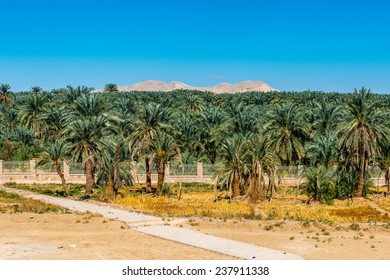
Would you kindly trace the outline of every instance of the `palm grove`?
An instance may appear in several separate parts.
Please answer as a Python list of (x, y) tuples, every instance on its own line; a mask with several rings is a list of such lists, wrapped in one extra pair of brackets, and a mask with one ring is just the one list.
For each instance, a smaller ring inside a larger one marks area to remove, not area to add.
[[(164, 183), (165, 167), (168, 162), (176, 162), (181, 164), (201, 162), (216, 165), (217, 189), (228, 189), (233, 198), (243, 197), (253, 201), (266, 198), (271, 199), (278, 186), (281, 166), (304, 166), (302, 190), (312, 199), (320, 201), (365, 196), (370, 185), (372, 167), (378, 167), (384, 172), (389, 193), (390, 189), (390, 157), (389, 126), (390, 100), (389, 95), (372, 94), (365, 87), (350, 94), (311, 92), (251, 92), (240, 94), (215, 94), (208, 92), (181, 90), (170, 92), (117, 92), (115, 84), (108, 84), (104, 92), (93, 92), (93, 88), (69, 86), (63, 89), (44, 91), (39, 87), (34, 87), (28, 92), (13, 93), (9, 84), (0, 85), (0, 160), (26, 160), (37, 158), (39, 164), (52, 164), (60, 177), (66, 191), (70, 195), (60, 164), (63, 160), (82, 163), (85, 169), (86, 179), (85, 192), (90, 195), (96, 187), (106, 188), (110, 196), (115, 196), (120, 186), (128, 186), (134, 183), (131, 171), (135, 162), (143, 162), (146, 173), (146, 189), (161, 194)], [(151, 168), (156, 168), (158, 175), (157, 187), (152, 189)]]

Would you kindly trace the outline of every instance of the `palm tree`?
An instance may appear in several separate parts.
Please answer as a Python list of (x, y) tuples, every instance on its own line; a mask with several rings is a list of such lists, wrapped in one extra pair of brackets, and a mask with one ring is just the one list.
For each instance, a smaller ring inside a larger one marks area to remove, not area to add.
[(208, 160), (211, 164), (215, 164), (217, 160), (217, 154), (218, 148), (222, 140), (227, 136), (231, 126), (228, 120), (226, 113), (217, 107), (212, 105), (210, 105), (201, 112), (200, 119), (200, 125), (196, 127), (199, 131), (199, 135), (198, 139), (194, 139), (203, 146), (202, 149), (204, 154)]
[(110, 140), (105, 140), (111, 142), (106, 144), (107, 148), (103, 150), (98, 159), (99, 162), (98, 167), (98, 183), (106, 184), (108, 196), (110, 200), (115, 198), (118, 193), (119, 185), (123, 182), (128, 185), (133, 185), (134, 179), (132, 176), (131, 169), (132, 165), (129, 158), (128, 149), (126, 154), (126, 151), (124, 141), (119, 137), (115, 137), (114, 141)]
[(370, 91), (363, 87), (360, 91), (355, 90), (354, 94), (347, 104), (346, 109), (347, 115), (343, 121), (339, 124), (338, 131), (339, 139), (338, 143), (341, 150), (341, 155), (346, 163), (354, 167), (358, 173), (358, 184), (355, 193), (356, 198), (364, 195), (364, 188), (365, 176), (368, 170), (369, 164), (375, 160), (379, 154), (379, 143), (389, 141), (389, 128), (385, 125), (388, 115), (384, 110), (381, 110), (379, 102), (374, 99)]
[(42, 90), (42, 88), (38, 86), (34, 86), (32, 87), (31, 88), (31, 92), (35, 94), (37, 94), (41, 92)]
[(70, 144), (60, 139), (58, 139), (53, 142), (49, 142), (45, 143), (43, 150), (41, 153), (40, 158), (37, 162), (37, 166), (43, 166), (49, 164), (53, 165), (57, 173), (61, 179), (62, 184), (67, 195), (67, 196), (71, 196), (69, 188), (67, 185), (65, 177), (61, 169), (61, 162), (65, 160), (69, 154)]
[(11, 90), (10, 92), (11, 86), (7, 84), (1, 84), (0, 87), (0, 102), (5, 104), (9, 103), (10, 99), (10, 98)]
[(76, 162), (81, 160), (84, 164), (86, 175), (86, 194), (92, 194), (94, 185), (95, 185), (94, 174), (95, 169), (94, 164), (95, 161), (107, 146), (107, 142), (104, 141), (105, 136), (109, 133), (109, 129), (107, 126), (107, 119), (102, 116), (97, 117), (92, 117), (91, 119), (85, 120), (80, 119), (73, 122), (66, 128), (65, 135), (67, 135), (67, 139), (71, 144), (70, 149), (73, 156), (73, 160)]
[(45, 140), (61, 137), (63, 137), (63, 132), (65, 128), (65, 112), (57, 107), (50, 107), (43, 112), (40, 118), (46, 128)]
[(381, 169), (385, 174), (385, 183), (387, 186), (387, 194), (390, 194), (390, 146), (388, 143), (385, 145), (381, 145), (381, 154), (379, 160), (379, 165)]
[(338, 152), (335, 137), (328, 132), (324, 135), (320, 135), (315, 138), (313, 142), (308, 143), (306, 150), (306, 154), (307, 158), (311, 161), (312, 165), (316, 166), (321, 165), (325, 166), (327, 168), (334, 166), (337, 162)]
[(343, 115), (342, 107), (337, 105), (330, 101), (330, 98), (323, 98), (320, 100), (314, 102), (314, 106), (315, 110), (313, 116), (313, 125), (318, 133), (326, 133), (334, 130), (338, 124)]
[(165, 176), (165, 171), (167, 163), (171, 161), (176, 159), (176, 160), (180, 161), (180, 151), (172, 136), (161, 130), (156, 131), (152, 132), (151, 137), (147, 140), (146, 144), (151, 152), (149, 155), (155, 163), (157, 167), (158, 176), (157, 187), (157, 193), (161, 195), (162, 187), (164, 182)]
[(19, 109), (19, 117), (22, 124), (33, 130), (39, 139), (43, 136), (45, 127), (42, 119), (42, 115), (47, 105), (47, 99), (45, 95), (39, 94), (33, 94), (35, 95), (28, 94), (24, 99)]
[(229, 192), (230, 197), (236, 197), (241, 195), (241, 186), (243, 186), (243, 178), (242, 174), (244, 173), (245, 165), (244, 159), (246, 147), (246, 142), (242, 135), (236, 134), (232, 137), (224, 140), (220, 147), (220, 151), (222, 159), (222, 166), (217, 175), (222, 185), (227, 185)]
[(151, 182), (150, 159), (150, 151), (149, 147), (146, 143), (150, 141), (152, 133), (155, 133), (157, 130), (170, 128), (169, 123), (170, 118), (171, 114), (166, 108), (162, 108), (160, 104), (150, 103), (141, 110), (141, 111), (136, 117), (134, 121), (134, 125), (135, 129), (130, 137), (129, 142), (129, 149), (133, 146), (135, 147), (133, 153), (136, 152), (139, 156), (144, 158), (145, 162), (146, 176), (146, 187), (147, 191), (151, 191)]
[(104, 92), (109, 92), (109, 93), (113, 92), (118, 91), (117, 86), (116, 84), (110, 83), (108, 84), (106, 84), (104, 90)]
[(66, 88), (59, 90), (59, 93), (61, 97), (63, 106), (68, 106), (74, 102), (77, 98), (84, 94), (90, 94), (93, 90), (93, 88), (83, 86), (73, 87), (69, 85)]
[(316, 167), (312, 166), (305, 168), (303, 172), (303, 177), (307, 180), (302, 184), (305, 191), (309, 198), (308, 202), (309, 204), (312, 198), (315, 201), (320, 201), (327, 192), (330, 187), (334, 185), (331, 178), (335, 176), (333, 171), (321, 165)]
[(267, 115), (268, 122), (265, 127), (264, 135), (268, 139), (268, 143), (277, 155), (278, 154), (285, 164), (288, 165), (300, 160), (305, 156), (304, 144), (305, 140), (309, 139), (310, 129), (308, 124), (305, 119), (302, 109), (293, 103), (282, 103), (271, 109)]
[(268, 193), (268, 199), (271, 200), (276, 186), (275, 181), (276, 183), (277, 168), (280, 164), (278, 158), (269, 148), (265, 141), (265, 138), (259, 136), (255, 136), (250, 139), (248, 143), (248, 152), (246, 153), (248, 165), (248, 179), (246, 197), (252, 202), (256, 202), (264, 192), (264, 188), (266, 185), (266, 177), (268, 180), (268, 189), (266, 190)]

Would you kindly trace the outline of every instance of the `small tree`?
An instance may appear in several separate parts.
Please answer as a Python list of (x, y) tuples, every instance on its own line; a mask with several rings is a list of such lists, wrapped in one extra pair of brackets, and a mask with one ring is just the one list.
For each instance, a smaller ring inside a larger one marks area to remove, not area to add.
[(31, 92), (35, 94), (40, 93), (42, 90), (42, 88), (38, 86), (35, 86), (31, 87)]
[(40, 156), (40, 158), (37, 162), (37, 166), (43, 166), (49, 164), (53, 165), (57, 173), (61, 179), (62, 184), (67, 195), (67, 196), (71, 196), (70, 190), (67, 185), (65, 177), (61, 169), (60, 163), (69, 155), (70, 145), (66, 142), (60, 139), (56, 139), (53, 143), (50, 142), (46, 143), (44, 148)]
[(116, 84), (110, 83), (108, 84), (106, 84), (104, 90), (105, 92), (109, 92), (109, 93), (113, 92), (118, 91), (117, 86)]
[(11, 86), (7, 84), (1, 84), (0, 87), (0, 102), (5, 104), (9, 103), (10, 99), (10, 98), (11, 90), (10, 92)]

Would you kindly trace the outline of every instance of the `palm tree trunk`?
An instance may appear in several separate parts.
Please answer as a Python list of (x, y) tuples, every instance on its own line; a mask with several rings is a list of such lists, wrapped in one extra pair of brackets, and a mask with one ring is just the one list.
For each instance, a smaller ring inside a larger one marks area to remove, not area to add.
[(363, 196), (364, 186), (365, 165), (365, 154), (363, 134), (364, 133), (360, 132), (359, 139), (358, 147), (359, 159), (360, 157), (359, 166), (359, 177), (358, 186), (355, 192), (355, 197), (361, 197)]
[(119, 175), (119, 171), (120, 153), (120, 145), (117, 145), (116, 148), (115, 156), (114, 171), (113, 189), (113, 190), (116, 195), (118, 191)]
[(233, 178), (233, 197), (236, 197), (240, 195), (240, 188), (239, 183), (238, 172), (236, 171), (234, 171)]
[(114, 183), (111, 176), (109, 176), (107, 182), (107, 190), (109, 198), (110, 199), (114, 198), (116, 193), (115, 191), (114, 184)]
[(91, 194), (93, 193), (94, 179), (93, 172), (93, 168), (91, 159), (87, 159), (85, 163), (86, 181), (86, 194)]
[(66, 182), (64, 174), (63, 174), (59, 163), (55, 163), (54, 165), (57, 172), (61, 179), (62, 184), (67, 195), (67, 196), (71, 196), (71, 194)]
[(157, 192), (160, 196), (161, 193), (164, 181), (165, 173), (165, 165), (161, 160), (158, 165), (158, 173), (157, 188)]
[(146, 178), (146, 192), (150, 193), (152, 191), (151, 182), (151, 177), (150, 164), (150, 160), (147, 156), (145, 159)]
[(387, 193), (390, 194), (390, 167), (388, 167), (386, 171), (385, 177), (385, 181), (387, 185)]

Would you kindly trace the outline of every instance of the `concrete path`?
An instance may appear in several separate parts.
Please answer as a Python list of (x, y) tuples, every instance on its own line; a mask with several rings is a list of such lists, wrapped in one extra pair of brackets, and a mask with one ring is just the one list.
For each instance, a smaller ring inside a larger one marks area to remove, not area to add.
[(86, 202), (54, 197), (8, 188), (3, 188), (5, 191), (15, 193), (30, 198), (58, 205), (71, 210), (82, 212), (88, 212), (101, 214), (102, 216), (124, 222), (130, 227), (137, 231), (157, 237), (208, 250), (236, 257), (242, 259), (280, 260), (303, 260), (300, 256), (277, 250), (270, 249), (222, 238), (217, 237), (195, 231), (172, 226), (164, 226), (164, 222), (161, 218), (150, 216), (113, 208), (106, 206), (97, 205)]

